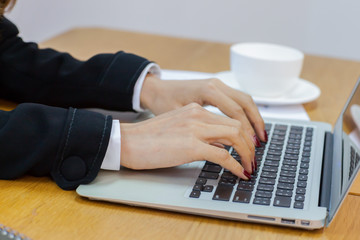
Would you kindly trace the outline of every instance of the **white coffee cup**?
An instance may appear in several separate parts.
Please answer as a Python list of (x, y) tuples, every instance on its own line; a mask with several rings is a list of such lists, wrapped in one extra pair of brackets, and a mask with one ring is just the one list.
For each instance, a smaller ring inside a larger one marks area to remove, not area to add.
[(295, 87), (300, 75), (304, 58), (304, 54), (299, 50), (285, 46), (266, 43), (241, 43), (231, 46), (230, 55), (231, 71), (243, 90), (253, 96), (266, 97), (278, 97)]

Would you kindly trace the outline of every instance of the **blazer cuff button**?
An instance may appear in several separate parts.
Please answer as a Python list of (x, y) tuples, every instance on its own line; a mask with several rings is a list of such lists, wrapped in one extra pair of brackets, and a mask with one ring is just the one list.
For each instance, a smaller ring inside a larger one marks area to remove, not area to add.
[(67, 157), (63, 162), (60, 171), (64, 178), (69, 181), (76, 181), (86, 177), (87, 167), (83, 159), (77, 156), (69, 156), (71, 157)]

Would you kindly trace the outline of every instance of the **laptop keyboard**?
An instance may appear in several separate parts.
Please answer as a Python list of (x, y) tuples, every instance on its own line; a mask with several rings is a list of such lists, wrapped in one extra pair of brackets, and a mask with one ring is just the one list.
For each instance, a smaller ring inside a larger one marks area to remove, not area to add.
[[(219, 201), (231, 201), (237, 203), (264, 205), (289, 208), (303, 209), (305, 200), (309, 166), (313, 134), (314, 129), (310, 127), (295, 126), (279, 124), (274, 124), (266, 123), (266, 130), (270, 138), (268, 143), (262, 143), (261, 147), (257, 147), (255, 155), (259, 168), (252, 175), (252, 179), (247, 181), (240, 179), (229, 171), (216, 164), (207, 161), (199, 175), (191, 192), (189, 197), (194, 198), (200, 198), (202, 193), (213, 193), (212, 200)], [(234, 158), (241, 163), (241, 158), (233, 148), (228, 147), (229, 151)]]

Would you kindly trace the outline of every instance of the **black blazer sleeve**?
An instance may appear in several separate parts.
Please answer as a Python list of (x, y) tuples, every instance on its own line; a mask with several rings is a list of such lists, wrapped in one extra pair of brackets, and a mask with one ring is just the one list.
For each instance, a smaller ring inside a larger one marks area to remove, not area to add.
[(26, 174), (37, 176), (50, 175), (62, 189), (72, 189), (83, 183), (88, 183), (96, 177), (106, 151), (111, 130), (112, 117), (75, 108), (92, 107), (115, 110), (132, 110), (132, 98), (135, 82), (149, 61), (138, 56), (121, 52), (113, 54), (99, 54), (86, 61), (78, 61), (66, 53), (60, 53), (50, 49), (39, 49), (35, 43), (26, 43), (19, 37), (17, 28), (5, 18), (0, 18), (0, 98), (6, 99), (20, 103), (16, 109), (9, 112), (0, 110), (0, 179), (13, 179)]

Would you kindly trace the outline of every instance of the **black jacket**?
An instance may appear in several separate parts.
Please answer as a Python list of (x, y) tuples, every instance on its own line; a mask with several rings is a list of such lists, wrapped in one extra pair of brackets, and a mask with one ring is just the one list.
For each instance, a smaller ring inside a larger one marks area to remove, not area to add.
[(25, 174), (40, 176), (50, 175), (62, 189), (72, 189), (81, 184), (91, 182), (97, 175), (107, 148), (111, 129), (112, 121), (111, 117), (88, 111), (76, 109), (77, 108), (91, 107), (115, 110), (132, 110), (132, 96), (135, 83), (142, 71), (151, 62), (138, 56), (121, 52), (113, 54), (99, 54), (86, 61), (78, 61), (66, 53), (60, 53), (50, 49), (39, 49), (35, 43), (25, 43), (18, 35), (18, 31), (15, 25), (5, 18), (0, 18), (0, 98), (20, 103), (14, 111), (0, 111), (0, 179), (14, 179)]

